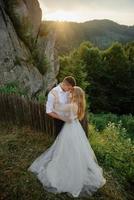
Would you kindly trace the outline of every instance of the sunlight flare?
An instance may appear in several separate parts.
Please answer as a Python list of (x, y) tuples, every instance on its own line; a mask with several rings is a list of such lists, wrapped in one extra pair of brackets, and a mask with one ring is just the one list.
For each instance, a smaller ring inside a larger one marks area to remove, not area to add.
[(46, 18), (47, 20), (62, 21), (79, 21), (80, 19), (79, 15), (77, 13), (73, 12), (67, 12), (63, 10), (60, 10), (56, 11), (52, 13), (46, 13)]

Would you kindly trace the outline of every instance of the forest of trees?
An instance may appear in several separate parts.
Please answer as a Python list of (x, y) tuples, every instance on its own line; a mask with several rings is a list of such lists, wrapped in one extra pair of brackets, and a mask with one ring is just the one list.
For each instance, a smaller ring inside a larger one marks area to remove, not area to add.
[(118, 114), (130, 114), (128, 113), (134, 114), (134, 42), (128, 43), (124, 45), (118, 42), (112, 44), (112, 46), (105, 50), (101, 50), (93, 46), (93, 44), (87, 41), (82, 43), (81, 44), (78, 49), (73, 50), (70, 54), (66, 55), (60, 57), (60, 72), (58, 76), (60, 82), (67, 74), (75, 76), (77, 81), (77, 85), (81, 86), (86, 92), (89, 106), (89, 110), (94, 113), (98, 113), (103, 112), (107, 113), (110, 112)]

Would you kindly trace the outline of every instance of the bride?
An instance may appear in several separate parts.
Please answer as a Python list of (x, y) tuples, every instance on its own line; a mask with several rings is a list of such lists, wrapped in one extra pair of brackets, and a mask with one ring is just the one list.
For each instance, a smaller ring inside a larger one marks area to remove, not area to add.
[(77, 197), (83, 197), (90, 196), (94, 193), (106, 183), (106, 179), (103, 176), (103, 170), (99, 165), (96, 157), (92, 149), (83, 129), (79, 121), (83, 118), (85, 110), (85, 94), (83, 90), (79, 87), (75, 85), (72, 95), (71, 99), (69, 104), (58, 104), (58, 96), (56, 96), (57, 102), (56, 100), (55, 105), (54, 112), (64, 111), (64, 115), (62, 117), (66, 122), (51, 147), (50, 147), (37, 158), (35, 160), (28, 169), (30, 171), (34, 173), (40, 181), (45, 189), (50, 192), (56, 193), (60, 193), (65, 192), (70, 196)]

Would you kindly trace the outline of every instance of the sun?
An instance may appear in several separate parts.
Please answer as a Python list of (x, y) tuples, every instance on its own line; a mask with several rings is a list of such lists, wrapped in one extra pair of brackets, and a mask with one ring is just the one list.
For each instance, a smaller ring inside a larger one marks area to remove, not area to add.
[(47, 20), (62, 21), (77, 21), (78, 19), (77, 15), (73, 12), (67, 12), (63, 10), (59, 10), (57, 11), (56, 11), (52, 13), (46, 13), (46, 18)]

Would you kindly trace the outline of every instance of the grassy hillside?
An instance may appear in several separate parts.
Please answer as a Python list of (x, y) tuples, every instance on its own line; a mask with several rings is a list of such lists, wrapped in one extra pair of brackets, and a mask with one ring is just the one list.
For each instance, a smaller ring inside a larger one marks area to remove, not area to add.
[[(65, 194), (66, 193), (56, 195), (46, 192), (43, 188), (41, 184), (34, 175), (26, 170), (33, 161), (38, 156), (43, 152), (53, 143), (54, 139), (43, 133), (34, 132), (27, 127), (20, 128), (16, 126), (13, 126), (5, 124), (0, 124), (0, 171), (0, 199), (3, 200), (53, 200), (57, 200), (61, 199), (67, 200), (72, 199)], [(111, 168), (104, 164), (109, 160), (105, 160), (103, 156), (110, 147), (111, 140), (107, 145), (104, 141), (104, 137), (106, 140), (106, 133), (99, 135), (90, 124), (90, 130), (89, 139), (98, 158), (101, 167), (103, 164), (104, 174), (107, 180), (107, 184), (95, 194), (92, 198), (87, 198), (90, 200), (129, 200), (133, 199), (133, 195), (131, 192), (131, 185), (125, 183), (128, 183), (120, 177), (122, 177), (121, 173), (116, 173), (116, 166), (111, 167)], [(120, 152), (120, 149), (118, 149), (118, 156)], [(82, 197), (78, 199), (83, 200)], [(111, 157), (108, 158), (111, 159)]]
[(121, 25), (110, 20), (91, 20), (93, 21), (88, 21), (83, 23), (67, 22), (59, 22), (47, 21), (42, 23), (46, 23), (45, 24), (44, 28), (46, 29), (46, 25), (48, 25), (50, 29), (54, 28), (54, 29), (57, 33), (57, 44), (56, 46), (58, 50), (61, 54), (68, 52), (74, 48), (79, 46), (81, 42), (88, 40), (92, 42), (95, 45), (101, 48), (106, 48), (110, 46), (112, 42), (117, 41), (124, 43), (134, 40), (134, 26), (129, 26)]

